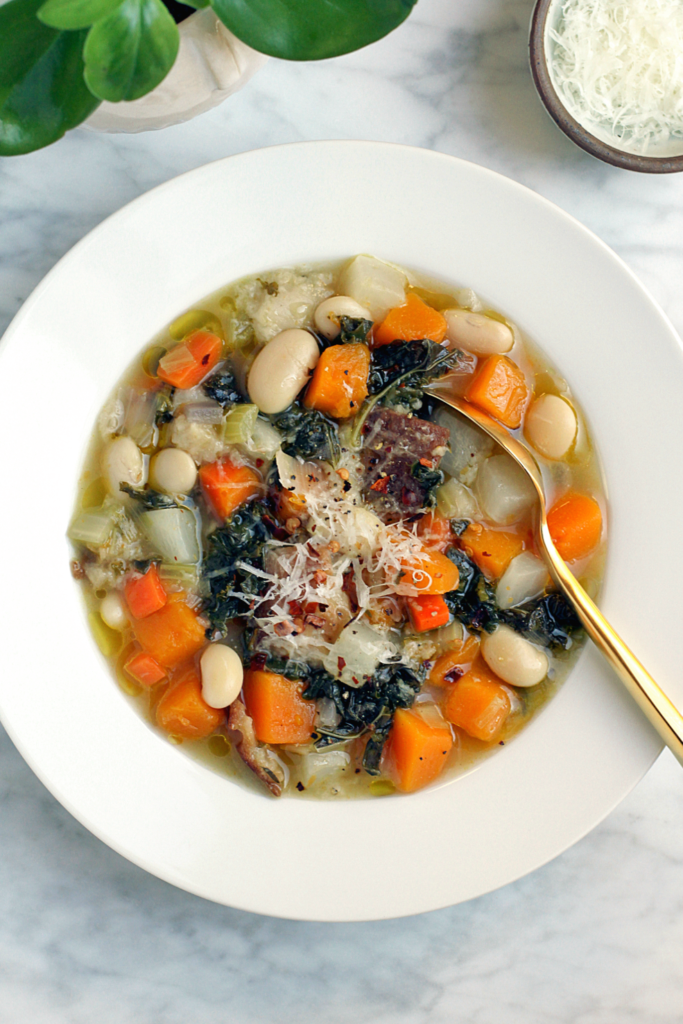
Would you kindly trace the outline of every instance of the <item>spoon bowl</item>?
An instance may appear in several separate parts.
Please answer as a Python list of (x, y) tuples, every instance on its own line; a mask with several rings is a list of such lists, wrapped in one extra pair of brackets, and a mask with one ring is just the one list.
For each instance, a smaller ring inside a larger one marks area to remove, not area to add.
[(622, 683), (679, 762), (683, 767), (683, 717), (666, 695), (611, 626), (575, 577), (557, 551), (548, 527), (545, 489), (542, 475), (536, 459), (529, 449), (491, 417), (468, 402), (435, 387), (428, 389), (431, 396), (449, 407), (490, 436), (525, 472), (533, 485), (539, 499), (534, 528), (539, 550), (555, 583), (571, 604), (588, 635), (610, 663)]

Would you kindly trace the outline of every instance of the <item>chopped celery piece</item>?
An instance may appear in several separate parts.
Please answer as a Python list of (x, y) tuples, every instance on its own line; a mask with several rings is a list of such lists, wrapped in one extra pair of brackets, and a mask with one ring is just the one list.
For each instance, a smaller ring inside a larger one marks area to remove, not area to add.
[(139, 524), (153, 548), (160, 554), (165, 562), (183, 565), (195, 564), (199, 561), (200, 555), (198, 520), (194, 509), (188, 506), (178, 506), (178, 507), (147, 510), (139, 516)]
[(72, 541), (97, 547), (103, 544), (109, 537), (112, 531), (114, 523), (114, 516), (111, 508), (106, 510), (102, 509), (91, 511), (84, 511), (78, 514), (69, 527), (68, 536)]
[(225, 442), (229, 444), (243, 444), (248, 445), (251, 440), (253, 432), (258, 416), (258, 406), (250, 404), (239, 404), (231, 409), (225, 418), (223, 426), (223, 437)]
[(111, 657), (119, 651), (122, 643), (122, 637), (121, 633), (108, 627), (103, 621), (99, 613), (94, 611), (88, 614), (88, 619), (90, 627), (97, 645), (101, 652), (105, 657)]
[(198, 581), (198, 570), (197, 565), (190, 564), (170, 563), (163, 562), (158, 567), (159, 576), (163, 583), (165, 581), (195, 587)]
[(140, 391), (130, 388), (127, 400), (123, 429), (136, 443), (141, 448), (149, 446), (153, 439), (155, 428), (155, 417), (157, 409), (157, 396), (155, 391)]
[(84, 490), (81, 497), (81, 508), (88, 509), (99, 508), (103, 503), (107, 495), (107, 490), (102, 477), (98, 477), (90, 482)]
[(245, 321), (234, 318), (229, 321), (227, 333), (227, 343), (229, 347), (237, 349), (244, 348), (254, 341), (255, 337), (255, 333), (251, 321)]
[(203, 329), (209, 331), (224, 340), (224, 334), (222, 324), (216, 315), (206, 310), (196, 309), (179, 316), (169, 327), (169, 333), (174, 340), (180, 341), (194, 330)]

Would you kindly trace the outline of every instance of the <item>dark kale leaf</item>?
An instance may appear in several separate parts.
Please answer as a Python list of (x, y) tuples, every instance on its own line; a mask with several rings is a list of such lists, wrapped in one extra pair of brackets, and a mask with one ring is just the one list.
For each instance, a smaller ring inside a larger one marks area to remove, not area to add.
[(452, 548), (446, 553), (459, 569), (459, 583), (456, 589), (443, 596), (452, 614), (460, 620), (467, 628), (478, 632), (482, 630), (491, 631), (499, 621), (499, 610), (495, 601), (494, 589), (471, 559), (460, 548)]
[(258, 650), (259, 636), (259, 630), (251, 629), (246, 632), (243, 662), (245, 667), (264, 670), (282, 675), (293, 681), (305, 681), (309, 679), (312, 671), (310, 666), (306, 663)]
[(173, 420), (174, 416), (173, 409), (173, 398), (176, 389), (168, 386), (158, 392), (155, 416), (155, 425), (159, 427)]
[(582, 627), (579, 619), (565, 596), (556, 592), (552, 592), (518, 607), (501, 613), (501, 618), (519, 632), (524, 634), (531, 640), (554, 649), (569, 650), (574, 642), (573, 637)]
[(339, 343), (366, 343), (368, 335), (372, 329), (373, 321), (365, 319), (359, 319), (343, 316), (338, 320), (341, 328), (340, 334), (335, 340)]
[(470, 524), (470, 520), (466, 519), (450, 519), (451, 532), (456, 536), (461, 536)]
[[(376, 395), (393, 385), (404, 395), (421, 389), (436, 378), (443, 375), (458, 364), (461, 353), (457, 350), (450, 351), (442, 345), (427, 339), (417, 341), (405, 342), (400, 341), (381, 346), (373, 350), (368, 381), (368, 390), (371, 395)], [(383, 398), (384, 404), (408, 404), (392, 392), (391, 401), (387, 401), (388, 395)]]
[(223, 370), (211, 376), (202, 386), (202, 389), (207, 396), (217, 402), (224, 408), (228, 406), (245, 402), (246, 400), (238, 389), (234, 375), (228, 371)]
[(312, 672), (303, 693), (304, 698), (314, 700), (326, 697), (332, 701), (340, 718), (339, 724), (333, 729), (317, 729), (322, 738), (315, 745), (321, 748), (340, 741), (360, 736), (367, 732), (371, 732), (363, 763), (364, 767), (369, 774), (379, 774), (379, 762), (383, 746), (397, 707), (410, 708), (424, 680), (424, 671), (415, 672), (405, 666), (390, 664), (380, 666), (372, 677), (360, 687), (350, 687), (322, 670)]
[(202, 578), (208, 586), (209, 594), (204, 602), (203, 609), (215, 629), (224, 630), (229, 619), (239, 616), (251, 615), (253, 603), (250, 598), (259, 596), (265, 585), (265, 580), (234, 564), (239, 561), (263, 570), (263, 547), (271, 535), (274, 522), (270, 509), (266, 502), (258, 501), (246, 505), (239, 509), (226, 521), (225, 525), (209, 535), (206, 544), (206, 553), (202, 566)]
[(444, 473), (440, 470), (429, 467), (420, 462), (416, 462), (412, 467), (411, 474), (420, 485), (424, 492), (424, 496), (423, 500), (426, 507), (432, 507), (436, 505), (436, 491), (443, 483), (445, 478)]
[(307, 460), (313, 458), (335, 462), (339, 455), (339, 444), (336, 426), (319, 411), (305, 409), (298, 403), (294, 403), (287, 411), (273, 418), (274, 424), (285, 436), (281, 449), (287, 454)]
[(138, 502), (144, 508), (150, 510), (170, 508), (178, 506), (178, 501), (170, 495), (163, 494), (150, 489), (137, 489), (122, 481), (119, 485), (120, 489)]

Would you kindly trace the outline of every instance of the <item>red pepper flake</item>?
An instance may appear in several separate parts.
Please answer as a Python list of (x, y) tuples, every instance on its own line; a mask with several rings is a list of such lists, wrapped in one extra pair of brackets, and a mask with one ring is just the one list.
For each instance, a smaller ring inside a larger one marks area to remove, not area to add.
[(419, 458), (419, 464), (428, 468), (433, 468), (434, 464), (433, 460), (425, 458)]
[(337, 660), (337, 662), (338, 672), (341, 673), (345, 667), (346, 666), (346, 662), (344, 658), (340, 656), (339, 656)]
[(201, 362), (203, 366), (207, 365), (210, 359), (210, 354), (208, 353), (202, 358)]
[(390, 481), (389, 476), (384, 477), (379, 479), (371, 485), (371, 490), (383, 494), (387, 491)]
[(261, 468), (264, 464), (264, 460), (260, 458), (257, 458), (255, 463), (257, 468)]
[(326, 582), (327, 577), (325, 573), (320, 570), (316, 570), (312, 575), (310, 579), (310, 584), (313, 589), (316, 589), (321, 586)]
[(299, 601), (294, 600), (288, 601), (288, 608), (292, 616), (299, 616), (303, 614), (303, 610), (302, 606)]
[(465, 674), (464, 669), (459, 666), (455, 666), (445, 673), (443, 678), (445, 682), (450, 683), (454, 683)]

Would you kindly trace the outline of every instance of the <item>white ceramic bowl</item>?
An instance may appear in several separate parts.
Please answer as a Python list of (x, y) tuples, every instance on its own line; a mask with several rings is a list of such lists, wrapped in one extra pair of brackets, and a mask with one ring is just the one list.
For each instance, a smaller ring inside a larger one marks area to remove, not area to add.
[(145, 869), (187, 890), (236, 907), (292, 918), (327, 920), (375, 919), (416, 913), (462, 901), (507, 883), (559, 854), (601, 820), (633, 787), (655, 758), (661, 745), (595, 651), (588, 649), (558, 695), (518, 738), (466, 776), (411, 796), (355, 802), (274, 801), (230, 782), (190, 759), (145, 724), (115, 685), (89, 634), (77, 584), (70, 578), (66, 531), (84, 451), (95, 416), (119, 374), (150, 337), (187, 306), (240, 275), (288, 264), (370, 252), (474, 288), (518, 322), (562, 370), (588, 415), (605, 464), (611, 506), (608, 568), (601, 606), (679, 705), (683, 702), (677, 638), (683, 618), (680, 509), (683, 505), (681, 466), (683, 353), (671, 325), (622, 262), (582, 226), (534, 193), (485, 169), (426, 151), (373, 143), (307, 143), (245, 154), (199, 168), (145, 195), (113, 216), (78, 244), (34, 291), (8, 332), (0, 355), (0, 433), (5, 494), (2, 512), (4, 600), (0, 700), (3, 721), (24, 757), (60, 802), (102, 840)]

